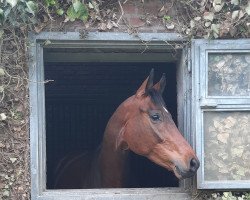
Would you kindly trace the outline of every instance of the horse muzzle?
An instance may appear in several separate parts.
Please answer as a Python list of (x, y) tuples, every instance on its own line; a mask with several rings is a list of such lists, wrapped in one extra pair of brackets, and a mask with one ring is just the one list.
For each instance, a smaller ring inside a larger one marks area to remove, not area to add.
[(177, 177), (177, 178), (182, 179), (184, 179), (194, 176), (200, 165), (200, 163), (198, 159), (194, 158), (193, 157), (190, 161), (189, 168), (188, 170), (185, 170), (181, 167), (177, 165), (175, 167), (174, 172)]

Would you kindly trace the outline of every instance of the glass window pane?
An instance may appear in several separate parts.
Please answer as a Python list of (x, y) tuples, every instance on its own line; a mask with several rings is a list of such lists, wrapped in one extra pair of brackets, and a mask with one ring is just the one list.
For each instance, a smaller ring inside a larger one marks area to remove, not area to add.
[(211, 96), (250, 96), (250, 53), (209, 53), (208, 56), (208, 95)]
[(250, 169), (249, 165), (250, 161), (250, 112), (230, 112), (225, 111), (221, 112), (204, 112), (204, 152), (205, 156), (204, 161), (204, 178), (206, 181), (227, 180), (250, 180)]

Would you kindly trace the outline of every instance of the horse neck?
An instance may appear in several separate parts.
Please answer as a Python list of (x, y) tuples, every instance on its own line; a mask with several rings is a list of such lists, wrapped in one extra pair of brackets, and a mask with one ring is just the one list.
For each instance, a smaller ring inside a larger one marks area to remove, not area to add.
[(124, 183), (125, 179), (126, 171), (126, 163), (128, 152), (123, 150), (116, 147), (117, 143), (117, 138), (119, 134), (124, 127), (126, 123), (126, 117), (128, 113), (126, 104), (128, 103), (129, 99), (120, 105), (110, 119), (105, 130), (102, 146), (99, 159), (101, 168), (100, 168), (102, 183), (102, 187), (122, 187)]

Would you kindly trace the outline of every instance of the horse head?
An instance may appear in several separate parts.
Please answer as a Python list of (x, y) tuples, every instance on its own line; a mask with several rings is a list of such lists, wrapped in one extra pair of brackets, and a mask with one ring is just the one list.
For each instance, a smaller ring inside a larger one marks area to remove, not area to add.
[(150, 74), (137, 91), (135, 94), (122, 104), (125, 111), (126, 121), (118, 137), (116, 147), (125, 150), (129, 149), (135, 153), (146, 157), (155, 163), (171, 171), (173, 171), (177, 178), (182, 179), (190, 177), (194, 175), (199, 167), (200, 163), (193, 149), (185, 139), (177, 128), (173, 120), (169, 111), (168, 111), (162, 96), (166, 83), (165, 75), (163, 75), (159, 82), (154, 85), (153, 82), (154, 71), (151, 70)]

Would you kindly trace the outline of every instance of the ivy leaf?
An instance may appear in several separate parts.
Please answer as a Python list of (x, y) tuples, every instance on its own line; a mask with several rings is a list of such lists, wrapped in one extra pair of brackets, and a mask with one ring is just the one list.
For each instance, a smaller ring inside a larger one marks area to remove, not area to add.
[(10, 196), (10, 192), (8, 190), (4, 190), (2, 194), (4, 197), (9, 197)]
[[(0, 69), (0, 76), (4, 76), (5, 74), (5, 72), (3, 68), (1, 66)], [(3, 31), (0, 31), (0, 34), (1, 36), (0, 39), (1, 37), (2, 39)]]
[(248, 15), (250, 15), (250, 3), (248, 3), (247, 8), (246, 6), (245, 10)]
[(90, 1), (88, 5), (90, 9), (94, 9), (94, 7), (92, 3)]
[(46, 5), (49, 7), (49, 6), (53, 6), (57, 4), (57, 1), (55, 0), (45, 0)]
[(192, 20), (191, 19), (190, 24), (191, 29), (193, 29), (195, 26), (195, 22), (196, 21)]
[[(220, 25), (218, 24), (212, 24), (211, 27), (211, 29), (213, 33), (214, 38), (218, 38), (219, 34)], [(216, 127), (216, 126), (215, 125), (215, 127)]]
[(26, 7), (27, 5), (26, 11), (34, 15), (35, 15), (36, 10), (37, 12), (38, 5), (32, 1), (28, 1), (27, 3), (26, 1)]
[(231, 0), (231, 4), (235, 5), (239, 5), (239, 0)]
[(214, 13), (212, 12), (205, 12), (203, 16), (204, 19), (209, 21), (213, 21), (214, 17)]
[(80, 3), (79, 6), (78, 8), (77, 6), (77, 11), (78, 9), (77, 13), (73, 5), (69, 7), (69, 9), (67, 11), (67, 15), (70, 21), (75, 21), (75, 19), (80, 19), (85, 22), (87, 21), (88, 17), (89, 13), (88, 15), (88, 10), (85, 4)]
[(215, 12), (220, 12), (224, 5), (224, 1), (223, 3), (222, 0), (214, 0), (213, 3), (213, 5)]
[[(4, 86), (0, 85), (0, 93), (3, 93), (4, 91)], [(1, 148), (1, 144), (0, 142), (0, 146)]]
[(235, 20), (239, 15), (239, 10), (236, 10), (232, 12), (232, 19)]
[(224, 4), (220, 5), (215, 5), (214, 8), (215, 12), (220, 12), (223, 7)]
[(7, 117), (5, 113), (1, 113), (0, 116), (0, 121), (4, 121), (8, 118)]
[(63, 9), (57, 9), (56, 12), (59, 16), (63, 15), (64, 13)]
[(167, 21), (171, 20), (171, 17), (167, 15), (164, 15), (163, 19)]
[(79, 1), (77, 0), (73, 3), (73, 7), (76, 13), (79, 12), (83, 4)]
[(86, 22), (88, 19), (88, 15), (83, 15), (78, 19), (80, 19), (84, 22)]
[(19, 0), (6, 0), (6, 2), (10, 4), (12, 8), (16, 6), (18, 1)]
[(10, 14), (11, 8), (9, 7), (5, 10), (4, 11), (4, 19), (7, 19), (8, 15)]
[[(0, 7), (0, 22), (1, 24), (4, 20), (4, 12)], [(1, 36), (0, 38), (2, 38)]]
[(73, 22), (74, 20), (75, 22), (75, 18), (76, 20), (79, 16), (79, 14), (74, 10), (73, 6), (70, 6), (67, 11), (67, 15), (69, 20)]
[(14, 157), (9, 159), (11, 160), (12, 164), (13, 163), (18, 159)]
[(85, 4), (81, 4), (80, 8), (78, 12), (80, 16), (79, 15), (79, 19), (80, 19), (85, 22), (87, 21), (89, 15), (87, 7)]

